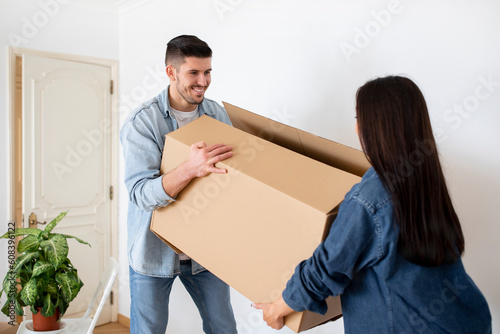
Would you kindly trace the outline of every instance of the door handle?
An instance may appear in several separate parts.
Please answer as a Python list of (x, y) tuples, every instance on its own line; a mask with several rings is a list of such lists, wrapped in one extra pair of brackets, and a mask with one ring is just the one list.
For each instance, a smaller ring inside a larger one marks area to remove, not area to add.
[(42, 223), (37, 221), (37, 215), (32, 212), (29, 217), (29, 227), (32, 228), (37, 228), (37, 224), (39, 224), (44, 225), (48, 223), (46, 221)]

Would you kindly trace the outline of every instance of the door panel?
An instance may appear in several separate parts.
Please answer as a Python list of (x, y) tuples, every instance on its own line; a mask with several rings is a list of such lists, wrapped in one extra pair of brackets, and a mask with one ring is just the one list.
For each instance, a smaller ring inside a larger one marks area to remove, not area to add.
[[(111, 72), (109, 67), (82, 62), (55, 59), (26, 53), (23, 57), (23, 203), (25, 222), (27, 227), (27, 218), (31, 213), (35, 213), (39, 222), (48, 222), (54, 218), (62, 211), (70, 210), (68, 214), (53, 232), (75, 235), (89, 242), (93, 247), (80, 244), (72, 239), (68, 240), (70, 248), (69, 257), (76, 268), (85, 285), (66, 313), (65, 317), (77, 317), (83, 315), (93, 295), (107, 259), (110, 255), (111, 202), (110, 197), (111, 175), (111, 103), (110, 92)], [(100, 316), (100, 323), (107, 322), (111, 319), (111, 310), (109, 302)], [(38, 225), (42, 230), (45, 225)]]

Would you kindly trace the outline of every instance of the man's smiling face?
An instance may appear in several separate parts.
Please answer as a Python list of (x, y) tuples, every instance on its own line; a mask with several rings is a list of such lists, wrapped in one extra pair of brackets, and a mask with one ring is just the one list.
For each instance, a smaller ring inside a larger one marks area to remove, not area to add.
[[(174, 108), (181, 111), (190, 111), (195, 109), (197, 105), (203, 101), (205, 92), (209, 86), (211, 81), (211, 58), (186, 57), (181, 65), (171, 68), (174, 79), (169, 75), (171, 79), (171, 85), (175, 85), (175, 89), (170, 89), (171, 106)], [(170, 71), (167, 67), (167, 73)]]

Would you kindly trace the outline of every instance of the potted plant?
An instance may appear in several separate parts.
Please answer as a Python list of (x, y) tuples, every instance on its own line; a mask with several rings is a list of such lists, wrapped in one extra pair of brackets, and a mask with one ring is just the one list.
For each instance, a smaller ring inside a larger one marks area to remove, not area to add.
[[(9, 316), (10, 311), (13, 307), (17, 315), (24, 316), (23, 307), (30, 306), (33, 314), (33, 327), (35, 331), (46, 331), (58, 329), (60, 324), (59, 320), (66, 311), (70, 303), (78, 294), (83, 284), (77, 273), (67, 256), (69, 250), (67, 238), (75, 238), (79, 243), (91, 245), (75, 236), (55, 233), (51, 233), (57, 224), (66, 216), (67, 211), (61, 213), (42, 230), (34, 228), (21, 228), (9, 231), (0, 237), (12, 239), (17, 236), (26, 236), (18, 242), (17, 249), (19, 255), (15, 261), (10, 262), (10, 268), (4, 279), (0, 297), (4, 291), (8, 299), (2, 308), (3, 313)], [(55, 317), (55, 328), (39, 328), (38, 319), (40, 315), (44, 317)]]

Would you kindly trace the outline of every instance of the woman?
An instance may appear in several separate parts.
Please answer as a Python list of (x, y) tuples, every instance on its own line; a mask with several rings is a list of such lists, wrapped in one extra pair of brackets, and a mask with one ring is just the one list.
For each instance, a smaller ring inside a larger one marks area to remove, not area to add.
[(370, 81), (359, 89), (356, 96), (357, 131), (364, 151), (372, 166), (346, 196), (327, 239), (316, 249), (312, 257), (298, 265), (281, 298), (270, 304), (253, 304), (262, 311), (267, 324), (276, 329), (283, 327), (283, 317), (295, 311), (309, 310), (320, 313), (326, 312), (325, 298), (331, 295), (341, 295), (345, 333), (491, 333), (491, 315), (485, 298), (466, 272), (460, 259), (464, 249), (464, 239), (459, 220), (451, 202), (438, 156), (424, 97), (416, 85), (409, 78), (391, 76)]

